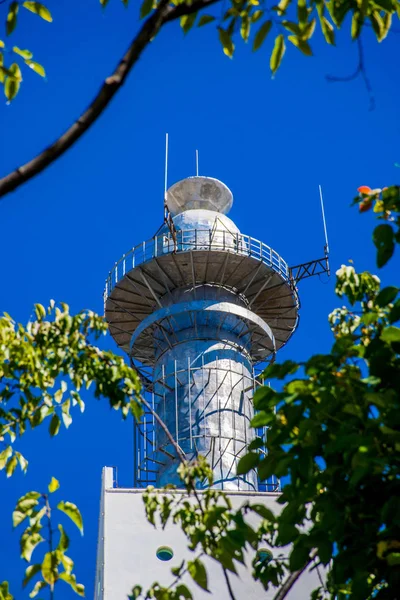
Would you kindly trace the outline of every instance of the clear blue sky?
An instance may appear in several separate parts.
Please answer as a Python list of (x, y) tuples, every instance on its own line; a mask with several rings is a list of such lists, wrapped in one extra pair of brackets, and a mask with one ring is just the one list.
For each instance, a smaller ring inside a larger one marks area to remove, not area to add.
[[(170, 183), (194, 173), (194, 149), (200, 150), (200, 173), (219, 178), (233, 190), (235, 200), (231, 215), (243, 232), (267, 242), (292, 265), (321, 256), (324, 244), (317, 185), (323, 185), (330, 241), (332, 271), (352, 257), (358, 269), (375, 269), (375, 254), (369, 237), (374, 223), (371, 215), (360, 216), (349, 205), (359, 185), (381, 186), (398, 183), (399, 170), (393, 164), (400, 160), (399, 119), (398, 35), (392, 35), (379, 46), (369, 30), (365, 38), (365, 58), (376, 101), (376, 110), (369, 112), (369, 100), (362, 81), (328, 84), (326, 74), (345, 75), (356, 69), (356, 46), (347, 40), (349, 25), (335, 48), (326, 47), (317, 33), (314, 58), (305, 58), (294, 48), (289, 48), (276, 79), (272, 81), (268, 69), (270, 43), (256, 54), (238, 41), (234, 61), (224, 57), (213, 26), (192, 31), (185, 38), (176, 24), (169, 25), (152, 43), (109, 108), (92, 129), (68, 153), (39, 176), (0, 202), (1, 308), (26, 323), (36, 302), (47, 303), (50, 298), (68, 302), (74, 312), (87, 307), (102, 313), (102, 290), (108, 271), (126, 250), (152, 236), (162, 222), (164, 132), (170, 132)], [(51, 26), (21, 8), (18, 27), (10, 42), (33, 51), (35, 59), (46, 66), (48, 82), (25, 68), (22, 91), (10, 107), (0, 102), (1, 136), (1, 175), (27, 160), (58, 136), (84, 109), (125, 50), (138, 27), (136, 2), (126, 11), (118, 0), (112, 0), (104, 13), (96, 0), (63, 2), (48, 2), (55, 20)], [(11, 531), (11, 512), (17, 498), (30, 489), (43, 490), (53, 474), (62, 482), (58, 498), (76, 502), (83, 512), (86, 536), (72, 535), (71, 555), (76, 562), (78, 579), (87, 585), (87, 598), (93, 595), (101, 468), (105, 465), (118, 465), (120, 485), (132, 485), (132, 425), (89, 396), (85, 415), (76, 414), (72, 427), (51, 441), (46, 430), (28, 433), (19, 445), (31, 462), (27, 476), (18, 474), (9, 481), (1, 474), (0, 514), (1, 579), (11, 579), (17, 600), (28, 596), (19, 589), (24, 566), (18, 557), (18, 533)], [(302, 304), (300, 327), (279, 358), (303, 359), (314, 352), (330, 351), (331, 338), (326, 316), (337, 304), (333, 276), (329, 281), (309, 280), (299, 284)], [(395, 260), (380, 274), (385, 281), (395, 283)], [(75, 597), (60, 584), (57, 600)], [(110, 336), (102, 342), (104, 347), (115, 348)]]

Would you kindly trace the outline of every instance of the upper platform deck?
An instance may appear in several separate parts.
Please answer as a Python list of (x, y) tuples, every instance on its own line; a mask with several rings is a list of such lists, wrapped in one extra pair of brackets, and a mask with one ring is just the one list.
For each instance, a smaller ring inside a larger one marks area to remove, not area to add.
[(275, 337), (277, 350), (285, 344), (297, 326), (299, 302), (297, 292), (290, 279), (289, 267), (279, 254), (263, 242), (244, 234), (220, 230), (189, 229), (176, 231), (175, 239), (169, 234), (163, 233), (143, 242), (125, 254), (114, 266), (107, 279), (104, 295), (106, 317), (110, 327), (110, 331), (118, 345), (129, 353), (130, 338), (143, 319), (163, 305), (163, 298), (178, 288), (208, 284), (235, 291), (242, 299), (250, 310), (263, 319), (271, 328)]

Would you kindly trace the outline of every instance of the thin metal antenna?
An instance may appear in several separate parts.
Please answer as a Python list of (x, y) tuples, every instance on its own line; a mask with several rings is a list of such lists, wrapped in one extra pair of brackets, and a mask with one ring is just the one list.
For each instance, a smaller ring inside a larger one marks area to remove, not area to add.
[(324, 209), (324, 205), (321, 185), (319, 185), (319, 189), (321, 206), (323, 222), (324, 227), (325, 241), (325, 253), (329, 255), (329, 247), (327, 231), (325, 215)]
[(164, 199), (166, 200), (167, 187), (168, 177), (168, 133), (166, 133), (165, 150), (165, 172), (164, 191)]
[(197, 149), (196, 150), (196, 176), (199, 176), (199, 153)]

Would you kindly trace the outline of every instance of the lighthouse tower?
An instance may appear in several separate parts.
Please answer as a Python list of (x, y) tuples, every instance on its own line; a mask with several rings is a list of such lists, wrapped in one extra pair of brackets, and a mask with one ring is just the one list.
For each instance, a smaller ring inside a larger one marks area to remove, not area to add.
[[(274, 359), (277, 351), (288, 341), (297, 327), (299, 302), (295, 284), (299, 279), (317, 273), (318, 266), (327, 271), (327, 258), (290, 269), (281, 256), (266, 244), (242, 232), (228, 215), (233, 202), (232, 193), (225, 184), (213, 178), (196, 176), (177, 182), (166, 192), (164, 224), (150, 240), (141, 242), (119, 260), (108, 276), (104, 295), (105, 315), (112, 336), (140, 374), (150, 409), (134, 430), (134, 484), (131, 490), (116, 487), (112, 469), (104, 468), (99, 531), (95, 599), (124, 600), (134, 584), (149, 585), (156, 579), (167, 585), (172, 581), (168, 559), (176, 558), (176, 565), (188, 554), (182, 532), (174, 526), (164, 532), (155, 530), (146, 521), (141, 495), (147, 484), (162, 487), (169, 483), (180, 486), (177, 451), (154, 415), (159, 416), (186, 457), (190, 459), (200, 454), (206, 457), (214, 472), (214, 487), (226, 490), (235, 506), (254, 496), (274, 510), (278, 510), (279, 482), (274, 478), (266, 482), (258, 481), (255, 471), (241, 477), (236, 474), (238, 461), (255, 435), (250, 423), (254, 413), (252, 398), (257, 384), (257, 366)], [(243, 570), (237, 584), (240, 598), (273, 598)], [(211, 561), (209, 567), (212, 593), (222, 598), (228, 597), (222, 572)], [(312, 589), (314, 575), (305, 575), (300, 583), (304, 591)], [(197, 588), (195, 598), (210, 596)]]

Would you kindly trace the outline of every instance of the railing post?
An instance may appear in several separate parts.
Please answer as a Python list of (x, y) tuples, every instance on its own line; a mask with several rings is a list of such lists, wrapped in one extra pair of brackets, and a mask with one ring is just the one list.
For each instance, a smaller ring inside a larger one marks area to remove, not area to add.
[(157, 257), (157, 238), (158, 240), (157, 236), (154, 236), (154, 257)]

